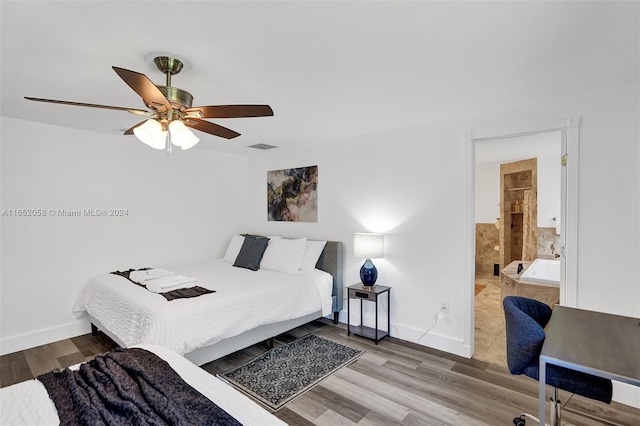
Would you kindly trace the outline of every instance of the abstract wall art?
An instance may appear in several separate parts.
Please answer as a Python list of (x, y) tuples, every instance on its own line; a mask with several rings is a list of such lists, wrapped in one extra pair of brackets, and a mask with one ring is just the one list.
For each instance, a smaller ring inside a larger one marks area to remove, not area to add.
[(267, 171), (267, 198), (268, 220), (273, 221), (317, 222), (317, 201), (318, 165), (297, 168)]

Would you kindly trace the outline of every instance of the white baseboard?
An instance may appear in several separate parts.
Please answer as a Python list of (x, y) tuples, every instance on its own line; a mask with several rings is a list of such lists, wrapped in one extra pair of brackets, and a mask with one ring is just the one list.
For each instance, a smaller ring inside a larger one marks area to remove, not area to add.
[[(471, 348), (467, 345), (465, 345), (462, 339), (457, 339), (437, 333), (438, 326), (425, 335), (424, 334), (427, 330), (421, 330), (399, 324), (392, 323), (390, 333), (392, 337), (419, 344), (432, 348), (440, 350), (467, 358), (471, 358)], [(365, 326), (376, 323), (374, 317), (365, 314), (364, 319)], [(343, 310), (339, 315), (339, 322), (347, 323), (347, 313)], [(352, 321), (351, 325), (359, 325), (359, 317), (356, 322)], [(384, 323), (383, 327), (386, 326), (386, 319)]]
[(640, 389), (639, 387), (624, 383), (615, 381), (613, 381), (613, 400), (620, 403), (636, 408), (640, 409)]
[(89, 333), (90, 331), (90, 324), (86, 321), (79, 321), (72, 323), (35, 332), (0, 339), (0, 355), (4, 355), (15, 352), (47, 344), (54, 342)]
[(437, 327), (425, 334), (426, 330), (421, 330), (397, 324), (392, 327), (392, 336), (397, 338), (415, 343), (435, 349), (467, 358), (471, 357), (469, 349), (464, 343), (462, 339), (457, 339), (450, 336), (443, 335), (438, 333), (438, 327)]

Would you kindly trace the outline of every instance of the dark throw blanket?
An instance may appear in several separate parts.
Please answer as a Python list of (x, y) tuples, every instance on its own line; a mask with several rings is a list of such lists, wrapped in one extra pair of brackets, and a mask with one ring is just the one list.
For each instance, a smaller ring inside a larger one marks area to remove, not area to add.
[(43, 383), (56, 407), (62, 425), (230, 425), (241, 425), (238, 421), (190, 386), (171, 368), (167, 362), (150, 352), (139, 348), (123, 349), (119, 348), (105, 355), (99, 355), (92, 361), (82, 364), (78, 371), (65, 370), (42, 375), (36, 378)]
[[(191, 288), (173, 290), (168, 292), (160, 293), (156, 293), (165, 297), (166, 300), (170, 301), (176, 299), (188, 298), (197, 297), (202, 295), (216, 292), (199, 286), (196, 286)], [(130, 279), (130, 273), (134, 271), (141, 270), (147, 270), (152, 268), (143, 268), (139, 269), (130, 269), (126, 271), (115, 271), (110, 273), (112, 274), (122, 276), (131, 282), (141, 287), (146, 288), (147, 287), (143, 285)]]

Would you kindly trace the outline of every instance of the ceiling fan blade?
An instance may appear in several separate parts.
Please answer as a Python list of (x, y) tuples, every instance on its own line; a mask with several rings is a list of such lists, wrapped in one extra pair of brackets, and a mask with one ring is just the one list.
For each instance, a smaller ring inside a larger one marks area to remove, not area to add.
[(125, 130), (124, 135), (132, 135), (134, 134), (133, 130), (138, 127), (145, 123), (148, 120), (141, 121), (143, 122), (138, 123), (130, 128), (126, 131)]
[(228, 139), (231, 139), (241, 135), (240, 134), (232, 130), (222, 126), (203, 120), (195, 118), (189, 118), (183, 122), (190, 127), (213, 135)]
[(137, 93), (141, 96), (144, 101), (150, 108), (165, 111), (171, 110), (172, 108), (169, 102), (162, 92), (158, 88), (146, 75), (136, 72), (113, 66), (113, 70)]
[(88, 107), (97, 108), (126, 111), (138, 115), (155, 116), (155, 113), (149, 111), (132, 108), (121, 107), (104, 105), (75, 102), (59, 100), (48, 99), (28, 97), (25, 97), (27, 100), (40, 102), (60, 104), (66, 105)]
[(185, 110), (185, 112), (188, 116), (192, 116), (200, 118), (233, 118), (252, 117), (273, 116), (273, 111), (269, 105), (218, 105), (216, 106), (207, 106), (193, 107)]

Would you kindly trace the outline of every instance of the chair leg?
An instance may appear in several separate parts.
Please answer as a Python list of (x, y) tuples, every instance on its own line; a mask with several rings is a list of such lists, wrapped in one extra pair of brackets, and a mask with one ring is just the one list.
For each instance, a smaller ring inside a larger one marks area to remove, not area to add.
[(515, 426), (525, 426), (526, 424), (525, 418), (525, 414), (520, 415), (520, 416), (513, 419), (513, 422)]
[(552, 396), (550, 400), (550, 426), (561, 426), (561, 402), (558, 396), (558, 389), (554, 387)]
[[(561, 402), (558, 396), (558, 389), (554, 387), (553, 389), (553, 393), (550, 399), (550, 424), (548, 425), (545, 423), (546, 426), (561, 426)], [(529, 418), (533, 420), (537, 423), (539, 422), (539, 419), (532, 415), (527, 413), (522, 413), (520, 416), (513, 419), (514, 426), (525, 426), (525, 417)]]
[[(528, 413), (522, 413), (520, 416), (513, 419), (513, 422), (515, 426), (525, 426), (526, 422), (525, 418), (528, 418), (534, 421), (536, 425), (539, 424), (539, 419), (536, 417)], [(550, 425), (545, 423), (545, 426), (550, 426)]]
[[(557, 388), (553, 388), (553, 392), (549, 401), (550, 403), (550, 424), (545, 423), (545, 426), (561, 426), (561, 412), (562, 404), (559, 398)], [(538, 425), (540, 419), (528, 413), (522, 413), (520, 416), (513, 419), (513, 424), (516, 426), (525, 426), (525, 418), (528, 418), (532, 420)], [(604, 424), (614, 424), (608, 422), (603, 419), (590, 415), (586, 413), (574, 410), (568, 410), (574, 413)], [(568, 400), (572, 400), (570, 396)]]

